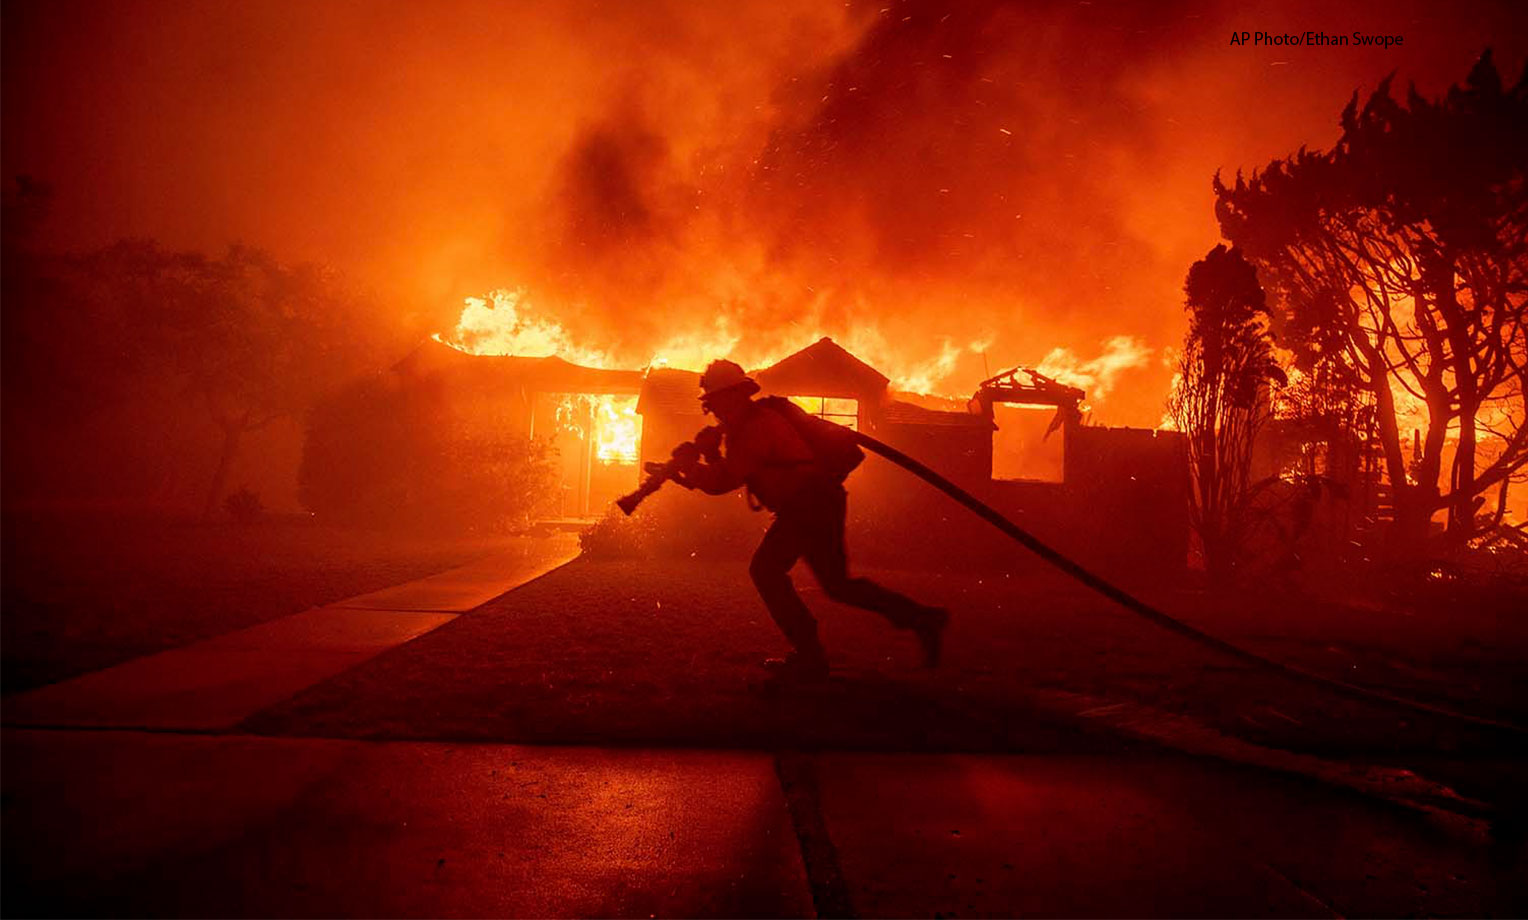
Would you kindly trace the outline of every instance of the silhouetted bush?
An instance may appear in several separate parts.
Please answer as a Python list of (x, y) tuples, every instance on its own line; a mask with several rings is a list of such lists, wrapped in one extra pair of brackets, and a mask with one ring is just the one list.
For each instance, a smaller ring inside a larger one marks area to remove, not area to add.
[(316, 407), (309, 416), (298, 490), (303, 504), (320, 517), (350, 523), (500, 531), (521, 530), (552, 496), (554, 480), (553, 451), (546, 441), (528, 439), (523, 433), (457, 417), (429, 388), (404, 386), (390, 374), (359, 381)]
[(596, 524), (580, 533), (580, 545), (584, 556), (599, 560), (648, 557), (654, 548), (655, 526), (654, 519), (649, 515), (638, 514), (629, 518), (612, 507)]
[(224, 505), (225, 510), (234, 521), (243, 524), (249, 524), (260, 518), (263, 514), (265, 509), (259, 495), (246, 487), (242, 487), (225, 498)]

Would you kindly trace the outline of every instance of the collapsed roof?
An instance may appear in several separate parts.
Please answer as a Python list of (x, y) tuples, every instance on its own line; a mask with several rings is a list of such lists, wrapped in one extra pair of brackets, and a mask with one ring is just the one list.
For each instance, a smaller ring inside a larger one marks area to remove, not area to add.
[(1073, 408), (1085, 398), (1085, 392), (1079, 388), (1063, 384), (1031, 368), (1016, 367), (985, 380), (979, 385), (975, 399), (989, 412), (992, 403), (1010, 403), (1040, 405), (1052, 405), (1063, 408)]

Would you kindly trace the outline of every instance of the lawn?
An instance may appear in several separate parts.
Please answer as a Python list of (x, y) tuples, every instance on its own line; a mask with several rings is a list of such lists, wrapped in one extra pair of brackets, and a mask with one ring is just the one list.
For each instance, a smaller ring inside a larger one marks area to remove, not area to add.
[(502, 540), (481, 537), (449, 538), (326, 527), (301, 518), (275, 518), (251, 524), (181, 522), (106, 516), (6, 516), (3, 523), (3, 686), (5, 693), (29, 688), (451, 568), (491, 552)]
[[(1409, 750), (1478, 743), (1480, 739), (1248, 669), (1148, 624), (1047, 570), (987, 574), (873, 572), (886, 583), (954, 611), (943, 668), (924, 671), (911, 636), (888, 629), (872, 615), (829, 603), (802, 572), (796, 578), (819, 615), (836, 674), (823, 686), (784, 693), (761, 693), (758, 660), (784, 646), (749, 585), (743, 562), (590, 561), (584, 558), (258, 716), (248, 726), (262, 732), (350, 736), (725, 746), (986, 750), (1088, 749), (1116, 743), (1043, 705), (1058, 693), (1142, 703), (1263, 744), (1318, 752)], [(1182, 592), (1160, 591), (1154, 599), (1213, 631), (1270, 655), (1325, 673), (1501, 715), (1523, 717), (1525, 630), (1507, 607), (1462, 610), (1367, 608), (1247, 591), (1229, 604)]]

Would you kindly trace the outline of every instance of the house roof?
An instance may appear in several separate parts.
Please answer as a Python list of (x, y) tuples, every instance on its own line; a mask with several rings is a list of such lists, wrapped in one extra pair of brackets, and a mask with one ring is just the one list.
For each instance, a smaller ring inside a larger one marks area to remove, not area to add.
[(672, 368), (652, 368), (647, 373), (641, 388), (636, 410), (640, 415), (663, 414), (700, 417), (703, 413), (699, 402), (700, 388), (700, 373)]
[(996, 426), (987, 416), (966, 411), (946, 411), (927, 408), (897, 399), (889, 399), (881, 406), (880, 419), (881, 424), (971, 428), (993, 430)]
[[(851, 398), (876, 403), (884, 398), (889, 381), (886, 377), (826, 337), (771, 366), (750, 373), (765, 392), (779, 395)], [(642, 384), (637, 410), (642, 415), (658, 413), (699, 417), (703, 414), (699, 404), (700, 376), (697, 372), (668, 368), (654, 368), (649, 370)]]
[(421, 377), (444, 376), (477, 384), (494, 386), (509, 384), (520, 385), (533, 392), (608, 394), (637, 394), (642, 384), (642, 371), (593, 368), (574, 364), (556, 356), (537, 357), (476, 355), (466, 353), (434, 339), (424, 342), (395, 366), (395, 370), (404, 375)]
[(781, 395), (823, 396), (878, 401), (885, 393), (889, 379), (825, 336), (813, 344), (767, 368), (755, 371), (752, 375), (765, 391)]

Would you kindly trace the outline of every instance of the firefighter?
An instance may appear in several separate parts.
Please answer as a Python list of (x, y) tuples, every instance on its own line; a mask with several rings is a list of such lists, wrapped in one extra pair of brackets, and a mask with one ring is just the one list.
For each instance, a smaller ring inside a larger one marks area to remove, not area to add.
[(948, 611), (924, 605), (866, 579), (849, 576), (845, 541), (846, 499), (843, 478), (862, 455), (850, 439), (856, 460), (835, 465), (821, 435), (807, 429), (801, 418), (826, 429), (829, 438), (848, 432), (808, 415), (783, 400), (754, 400), (760, 388), (739, 365), (727, 360), (712, 361), (700, 378), (702, 409), (718, 418), (720, 425), (676, 453), (674, 479), (684, 487), (719, 496), (745, 485), (755, 501), (775, 515), (749, 566), (751, 577), (770, 614), (793, 648), (787, 658), (766, 660), (765, 667), (785, 678), (820, 679), (830, 670), (814, 617), (796, 592), (788, 572), (803, 557), (830, 599), (879, 613), (894, 626), (915, 633), (928, 668), (938, 665)]

